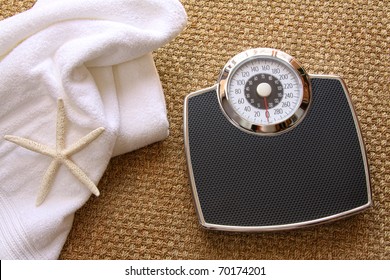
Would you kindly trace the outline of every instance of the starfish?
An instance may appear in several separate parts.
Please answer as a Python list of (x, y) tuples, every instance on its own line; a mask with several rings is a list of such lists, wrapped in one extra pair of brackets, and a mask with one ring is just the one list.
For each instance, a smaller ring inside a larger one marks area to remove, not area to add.
[(36, 202), (36, 206), (41, 205), (50, 191), (55, 176), (61, 164), (65, 165), (75, 177), (89, 189), (94, 195), (99, 196), (100, 192), (94, 183), (88, 177), (70, 158), (70, 156), (78, 152), (101, 135), (105, 131), (104, 127), (100, 127), (87, 134), (69, 147), (65, 149), (65, 114), (64, 103), (62, 99), (59, 99), (57, 105), (58, 113), (57, 111), (56, 130), (56, 148), (54, 149), (48, 146), (29, 139), (11, 135), (5, 135), (4, 138), (8, 141), (12, 142), (22, 147), (35, 152), (52, 157), (53, 159), (43, 177)]

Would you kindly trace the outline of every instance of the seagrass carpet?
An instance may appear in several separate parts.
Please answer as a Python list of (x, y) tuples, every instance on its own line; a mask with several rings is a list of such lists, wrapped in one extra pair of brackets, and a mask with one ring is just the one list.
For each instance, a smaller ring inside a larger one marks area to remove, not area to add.
[[(98, 186), (101, 192), (101, 197), (91, 197), (87, 204), (76, 213), (74, 224), (60, 257), (64, 259), (390, 259), (390, 13), (390, 1), (280, 1), (258, 1), (248, 0), (224, 1), (181, 0), (188, 14), (188, 25), (182, 34), (169, 44), (154, 53), (154, 57), (163, 85), (170, 124), (170, 136), (164, 141), (112, 159)], [(265, 233), (229, 233), (205, 231), (199, 227), (192, 199), (187, 172), (183, 142), (183, 99), (189, 93), (215, 84), (220, 70), (231, 56), (246, 49), (256, 47), (270, 47), (283, 50), (298, 59), (309, 73), (341, 75), (348, 86), (360, 123), (369, 161), (374, 206), (369, 210), (350, 218), (331, 223), (293, 231)], [(2, 0), (0, 6), (0, 20), (30, 8), (35, 1), (18, 1)]]

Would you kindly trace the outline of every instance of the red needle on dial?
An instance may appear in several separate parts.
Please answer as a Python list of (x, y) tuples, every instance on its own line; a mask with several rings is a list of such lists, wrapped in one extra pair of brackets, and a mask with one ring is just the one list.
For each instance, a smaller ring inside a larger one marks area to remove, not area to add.
[(269, 115), (268, 106), (267, 99), (268, 98), (264, 97), (264, 101), (266, 112), (267, 121), (269, 122)]
[(272, 88), (268, 83), (264, 82), (259, 84), (258, 84), (256, 88), (256, 91), (259, 96), (264, 98), (264, 102), (266, 111), (266, 117), (269, 124), (269, 113), (268, 108), (267, 97), (270, 96), (271, 92), (272, 92)]

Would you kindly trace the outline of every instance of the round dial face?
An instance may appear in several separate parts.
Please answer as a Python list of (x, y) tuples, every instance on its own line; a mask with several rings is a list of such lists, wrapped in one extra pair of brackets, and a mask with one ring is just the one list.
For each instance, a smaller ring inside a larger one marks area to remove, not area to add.
[(253, 49), (235, 56), (225, 67), (219, 82), (219, 97), (222, 108), (233, 123), (238, 126), (251, 132), (260, 133), (274, 133), (286, 130), (293, 126), (301, 120), (305, 113), (310, 101), (310, 87), (306, 73), (293, 58), (283, 52), (271, 49)]
[(254, 124), (270, 124), (279, 123), (291, 117), (299, 106), (303, 96), (303, 89), (297, 74), (288, 66), (276, 59), (262, 58), (260, 57), (241, 64), (231, 76), (228, 81), (227, 92), (227, 98), (234, 110), (243, 118)]

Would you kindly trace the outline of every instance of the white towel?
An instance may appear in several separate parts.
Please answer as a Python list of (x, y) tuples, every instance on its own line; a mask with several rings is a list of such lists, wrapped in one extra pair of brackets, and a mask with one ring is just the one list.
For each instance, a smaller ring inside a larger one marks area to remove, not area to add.
[[(87, 201), (91, 194), (87, 182), (97, 185), (111, 157), (133, 150), (163, 139), (168, 136), (168, 124), (162, 87), (152, 57), (151, 52), (174, 38), (186, 25), (186, 14), (178, 0), (93, 0), (39, 0), (32, 9), (0, 22), (0, 247), (0, 259), (57, 259), (71, 227), (75, 211)], [(58, 163), (59, 169), (50, 175), (48, 192), (39, 206), (35, 204), (46, 171)], [(18, 136), (44, 145), (52, 153), (42, 154), (26, 148), (14, 141)], [(62, 151), (74, 143), (83, 145), (66, 159)], [(99, 128), (99, 132), (88, 140), (77, 142), (80, 138)], [(65, 122), (64, 141), (58, 134)], [(76, 165), (76, 176), (71, 171), (72, 164)], [(65, 112), (61, 119), (61, 103)]]

